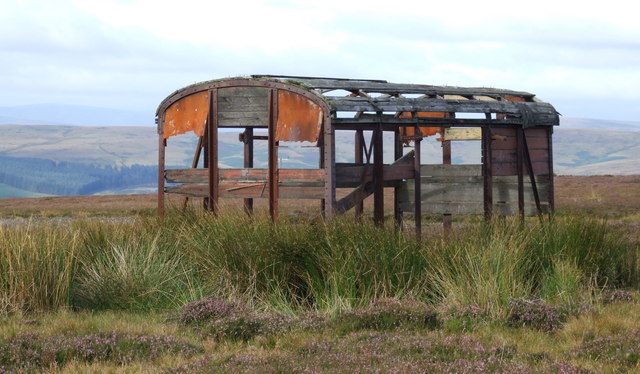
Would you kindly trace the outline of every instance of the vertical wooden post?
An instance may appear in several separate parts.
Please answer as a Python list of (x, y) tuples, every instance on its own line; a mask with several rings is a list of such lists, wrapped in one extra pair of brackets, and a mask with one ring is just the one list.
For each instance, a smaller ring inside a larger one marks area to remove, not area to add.
[(277, 101), (277, 89), (270, 89), (269, 98), (268, 150), (269, 185), (269, 209), (272, 220), (275, 223), (278, 217), (278, 169), (277, 158), (278, 152), (276, 139), (278, 102)]
[[(203, 143), (203, 168), (208, 169), (209, 167), (209, 124), (208, 126), (209, 120), (207, 119), (205, 123), (205, 127), (203, 137), (204, 138)], [(209, 209), (209, 198), (205, 196), (202, 200), (202, 206), (205, 211)]]
[(517, 166), (516, 168), (517, 172), (518, 194), (518, 210), (521, 223), (523, 223), (525, 215), (524, 208), (524, 195), (523, 172), (523, 166), (524, 162), (523, 151), (524, 143), (523, 138), (524, 134), (522, 126), (515, 129), (516, 133), (516, 158)]
[(549, 126), (547, 129), (548, 154), (549, 183), (549, 214), (551, 218), (555, 212), (554, 182), (553, 161), (553, 154), (552, 141), (553, 127)]
[(209, 181), (208, 208), (214, 215), (217, 214), (219, 191), (219, 176), (218, 153), (218, 106), (218, 94), (217, 89), (210, 90), (210, 97), (208, 119), (209, 128), (208, 135), (208, 163), (209, 169), (208, 173)]
[[(394, 214), (395, 222), (398, 227), (401, 227), (403, 218), (399, 203), (400, 188), (400, 184), (398, 181), (394, 187)], [(394, 135), (394, 161), (400, 159), (403, 155), (403, 144), (402, 140), (400, 136), (400, 129), (396, 128)]]
[[(442, 159), (443, 165), (449, 165), (452, 163), (451, 150), (451, 140), (443, 140), (442, 145)], [(445, 239), (449, 239), (452, 229), (452, 215), (449, 213), (444, 213), (443, 216), (443, 231)]]
[(332, 126), (330, 114), (325, 112), (323, 120), (323, 151), (325, 175), (324, 208), (324, 218), (331, 221), (335, 214), (336, 190), (335, 161), (335, 131)]
[(523, 150), (531, 185), (534, 198), (539, 218), (542, 220), (542, 212), (538, 190), (531, 158), (528, 145), (525, 131), (522, 138), (524, 151)]
[[(254, 149), (253, 128), (247, 127), (244, 132), (244, 168), (253, 168)], [(244, 198), (244, 210), (247, 215), (251, 216), (253, 212), (253, 198)]]
[(164, 195), (165, 177), (165, 163), (166, 141), (164, 138), (163, 133), (159, 133), (159, 138), (158, 166), (158, 185), (157, 206), (159, 219), (162, 221), (164, 219), (165, 209), (165, 199)]
[(486, 117), (488, 123), (486, 127), (482, 127), (482, 135), (483, 177), (483, 189), (484, 211), (484, 216), (487, 221), (491, 220), (493, 208), (493, 194), (492, 171), (492, 144), (491, 121), (491, 114), (487, 112)]
[[(204, 135), (199, 137), (198, 136), (198, 141), (196, 146), (196, 150), (193, 158), (191, 168), (197, 168), (202, 151), (202, 147), (204, 142), (203, 137), (204, 139)], [(184, 210), (188, 207), (189, 196), (185, 196), (183, 200), (182, 210), (183, 209)], [(205, 125), (206, 127), (206, 122)]]
[[(364, 164), (364, 153), (363, 149), (364, 145), (364, 135), (363, 130), (356, 130), (355, 135), (355, 161), (354, 159), (355, 164), (360, 164), (360, 165)], [(354, 212), (356, 220), (359, 222), (361, 221), (364, 208), (364, 205), (362, 201), (359, 202), (354, 205)]]
[[(380, 226), (384, 225), (384, 187), (383, 154), (383, 133), (381, 124), (378, 124), (378, 127), (373, 131), (374, 165), (373, 175), (374, 191), (374, 221), (376, 225)], [(381, 116), (382, 112), (377, 114)]]
[[(415, 204), (414, 208), (415, 224), (415, 232), (416, 238), (419, 242), (421, 240), (422, 226), (422, 215), (421, 204), (422, 206), (421, 181), (421, 138), (416, 137), (414, 141), (415, 152), (414, 161), (414, 198)], [(416, 127), (416, 134), (420, 133), (420, 129)]]

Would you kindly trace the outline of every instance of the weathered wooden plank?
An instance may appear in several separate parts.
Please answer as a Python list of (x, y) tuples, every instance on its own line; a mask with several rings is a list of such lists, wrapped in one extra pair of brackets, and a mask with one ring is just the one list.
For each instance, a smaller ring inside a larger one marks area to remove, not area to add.
[[(516, 150), (516, 146), (517, 140), (514, 133), (514, 136), (509, 136), (501, 137), (504, 135), (494, 135), (494, 138), (492, 142), (492, 150)], [(527, 137), (528, 144), (531, 151), (538, 149), (540, 150), (544, 150), (548, 149), (548, 142), (546, 138), (538, 137), (533, 137), (531, 138)]]
[(225, 87), (219, 89), (218, 100), (219, 100), (218, 119), (220, 127), (268, 127), (268, 89), (264, 87), (248, 87)]
[[(268, 191), (266, 183), (256, 183), (252, 184), (246, 183), (220, 183), (219, 188), (219, 196), (227, 198), (231, 197), (242, 198), (268, 198)], [(295, 199), (318, 199), (322, 198), (324, 191), (323, 186), (308, 187), (292, 186), (283, 183), (278, 186), (278, 198)], [(180, 194), (195, 197), (204, 197), (208, 196), (208, 186), (204, 184), (185, 184), (181, 185), (168, 187), (165, 189), (167, 193)]]
[(426, 98), (404, 98), (388, 97), (373, 98), (351, 97), (330, 97), (326, 98), (332, 110), (339, 111), (356, 111), (372, 112), (395, 111), (455, 112), (472, 113), (505, 113), (512, 116), (522, 116), (523, 110), (527, 110), (527, 117), (531, 117), (531, 123), (543, 125), (552, 125), (557, 124), (543, 122), (547, 117), (537, 118), (541, 115), (553, 114), (557, 117), (555, 110), (550, 104), (529, 102), (525, 103), (517, 103), (505, 101), (461, 100), (450, 100)]
[[(371, 166), (340, 163), (336, 165), (336, 182), (337, 188), (355, 187), (361, 184), (365, 180), (370, 180), (373, 175), (373, 169)], [(409, 179), (413, 178), (413, 167), (410, 165), (383, 165), (383, 171), (384, 181), (392, 181), (396, 180)]]
[(481, 128), (445, 128), (443, 140), (447, 141), (448, 140), (452, 141), (469, 140), (481, 140)]
[[(514, 158), (513, 162), (497, 162), (492, 166), (493, 175), (498, 176), (502, 176), (517, 175), (517, 163)], [(533, 170), (535, 174), (549, 174), (549, 169), (548, 162), (533, 162)]]
[(436, 86), (430, 85), (408, 84), (389, 83), (385, 81), (328, 79), (324, 78), (315, 78), (311, 79), (294, 77), (292, 80), (303, 84), (309, 87), (319, 89), (340, 89), (348, 91), (356, 91), (361, 90), (365, 92), (375, 92), (393, 94), (405, 93), (410, 94), (443, 95), (447, 94), (470, 95), (484, 95), (494, 97), (500, 97), (504, 95), (509, 95), (520, 96), (528, 98), (534, 98), (533, 94), (527, 92), (502, 89), (480, 87), (476, 88), (470, 88), (450, 86)]
[[(268, 180), (268, 169), (246, 168), (239, 169), (219, 169), (221, 182), (263, 182)], [(324, 179), (324, 170), (320, 169), (279, 169), (279, 181), (323, 183)], [(174, 183), (207, 183), (208, 169), (172, 169), (166, 170), (165, 175), (167, 182)]]
[[(460, 182), (441, 182), (446, 178), (441, 177), (435, 178), (423, 177), (421, 180), (421, 200), (428, 202), (483, 202), (482, 177), (466, 177), (471, 180)], [(494, 201), (499, 202), (518, 202), (518, 189), (517, 176), (511, 177), (495, 177), (493, 180), (493, 193)], [(547, 175), (545, 178), (536, 178), (541, 201), (549, 201), (550, 191), (549, 179)], [(525, 183), (523, 191), (525, 201), (534, 202), (534, 196), (532, 188), (529, 183)], [(409, 201), (414, 201), (413, 197), (414, 185), (413, 181), (408, 181), (404, 183), (409, 195)]]
[(459, 176), (482, 176), (482, 170), (481, 165), (475, 164), (441, 164), (431, 164), (427, 165), (421, 165), (421, 173), (422, 177), (436, 177), (440, 176), (444, 177)]
[[(336, 129), (355, 130), (363, 129), (368, 130), (372, 129), (372, 126), (382, 123), (383, 128), (388, 128), (388, 130), (392, 130), (399, 126), (425, 126), (436, 127), (441, 126), (464, 127), (480, 127), (486, 125), (486, 119), (466, 118), (429, 118), (425, 117), (407, 118), (398, 118), (388, 115), (383, 115), (379, 117), (375, 115), (364, 114), (357, 118), (343, 117), (332, 119), (332, 123)], [(513, 126), (521, 126), (524, 121), (520, 118), (511, 117), (499, 120), (494, 120), (494, 124), (498, 125)]]
[[(492, 154), (494, 163), (507, 162), (516, 162), (517, 158), (517, 154), (516, 150), (511, 150), (497, 149), (499, 150), (494, 149)], [(547, 149), (534, 149), (530, 151), (532, 162), (548, 162), (548, 157), (549, 155)]]
[[(482, 202), (460, 203), (450, 202), (452, 203), (434, 203), (424, 202), (421, 206), (423, 212), (438, 214), (458, 214), (481, 215), (484, 211), (484, 207)], [(496, 203), (493, 207), (493, 213), (503, 216), (513, 216), (519, 213), (517, 203), (511, 203), (507, 204), (501, 203)], [(537, 216), (537, 210), (535, 204), (530, 203), (524, 205), (524, 212), (526, 216)], [(411, 212), (414, 206), (405, 202), (401, 202), (400, 207), (403, 211)], [(544, 203), (541, 207), (544, 213), (548, 212), (549, 206)]]

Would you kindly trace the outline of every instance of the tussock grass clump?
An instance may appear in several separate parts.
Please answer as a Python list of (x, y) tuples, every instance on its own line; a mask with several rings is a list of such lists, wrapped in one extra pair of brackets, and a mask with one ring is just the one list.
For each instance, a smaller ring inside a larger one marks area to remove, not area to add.
[(0, 315), (10, 313), (49, 310), (70, 305), (73, 278), (77, 267), (77, 259), (78, 253), (81, 249), (80, 234), (55, 225), (35, 226), (30, 223), (25, 226), (11, 228), (0, 225)]
[(435, 240), (415, 241), (413, 236), (393, 227), (379, 228), (370, 223), (356, 223), (349, 217), (341, 217), (329, 223), (313, 217), (283, 217), (275, 226), (268, 217), (225, 214), (217, 217), (192, 211), (170, 213), (164, 222), (144, 218), (123, 222), (86, 221), (63, 226), (47, 225), (1, 228), (0, 285), (0, 313), (49, 310), (65, 307), (96, 310), (107, 309), (134, 310), (171, 310), (209, 294), (220, 300), (239, 300), (257, 310), (292, 315), (318, 310), (333, 316), (358, 308), (365, 308), (375, 300), (392, 298), (438, 304), (440, 309), (476, 307), (493, 319), (506, 319), (508, 301), (514, 299), (542, 299), (549, 303), (577, 305), (590, 302), (591, 295), (604, 286), (634, 286), (638, 284), (638, 248), (624, 242), (622, 237), (601, 221), (557, 217), (551, 222), (520, 225), (517, 219), (471, 224), (450, 241)]

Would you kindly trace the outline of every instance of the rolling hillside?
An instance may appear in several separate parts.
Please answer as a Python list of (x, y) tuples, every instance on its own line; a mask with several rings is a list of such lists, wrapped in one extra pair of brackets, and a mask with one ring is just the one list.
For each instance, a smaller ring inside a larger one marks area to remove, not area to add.
[[(53, 125), (0, 125), (3, 140), (0, 144), (0, 197), (34, 196), (38, 194), (63, 195), (138, 192), (150, 192), (154, 190), (157, 178), (157, 137), (154, 126), (104, 126), (100, 127)], [(563, 119), (561, 126), (554, 131), (554, 152), (555, 170), (556, 174), (577, 175), (613, 174), (617, 175), (640, 174), (640, 122), (606, 122), (613, 130), (604, 130), (601, 121), (589, 119)], [(313, 168), (318, 164), (318, 153), (316, 148), (303, 144), (283, 144), (279, 151), (281, 168)], [(197, 139), (191, 134), (170, 138), (166, 163), (172, 167), (189, 167)], [(242, 163), (242, 145), (238, 140), (238, 132), (224, 132), (220, 134), (220, 159), (223, 167), (240, 167)], [(480, 159), (480, 146), (478, 141), (453, 143), (453, 163), (478, 163)], [(353, 161), (353, 136), (346, 132), (336, 140), (336, 157), (338, 162)], [(430, 138), (423, 144), (423, 158), (425, 163), (440, 163), (440, 143)], [(256, 142), (256, 167), (266, 167), (266, 142)], [(391, 134), (385, 134), (385, 161), (390, 162), (392, 155)], [(589, 126), (592, 128), (575, 128), (575, 126)]]

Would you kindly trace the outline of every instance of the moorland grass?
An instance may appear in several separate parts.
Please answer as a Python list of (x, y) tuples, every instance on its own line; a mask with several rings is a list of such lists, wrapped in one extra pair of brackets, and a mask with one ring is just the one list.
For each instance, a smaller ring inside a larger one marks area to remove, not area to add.
[(332, 315), (367, 305), (380, 298), (413, 299), (441, 307), (478, 308), (492, 318), (506, 318), (510, 299), (542, 299), (548, 303), (572, 304), (589, 303), (599, 290), (608, 286), (624, 287), (638, 285), (638, 247), (632, 245), (603, 221), (583, 218), (557, 217), (551, 222), (532, 221), (523, 226), (515, 219), (468, 225), (450, 240), (432, 239), (417, 243), (412, 236), (392, 227), (379, 228), (369, 223), (357, 224), (347, 217), (329, 223), (311, 218), (283, 218), (276, 226), (266, 217), (248, 217), (231, 214), (216, 218), (191, 211), (171, 214), (162, 224), (153, 219), (118, 222), (85, 221), (69, 225), (31, 225), (16, 227), (0, 227), (0, 278), (0, 312), (5, 313), (55, 310), (61, 308), (96, 310), (162, 311), (175, 309), (183, 304), (209, 296), (246, 302), (257, 308), (293, 315), (317, 310)]
[(150, 218), (111, 222), (83, 220), (69, 224), (35, 224), (0, 228), (0, 321), (0, 371), (105, 372), (256, 372), (352, 372), (360, 370), (384, 372), (588, 372), (639, 371), (638, 357), (626, 355), (639, 347), (637, 328), (640, 316), (637, 291), (609, 291), (609, 287), (636, 289), (639, 275), (637, 243), (602, 220), (557, 216), (552, 222), (497, 220), (488, 224), (459, 222), (460, 229), (447, 242), (431, 235), (421, 243), (394, 227), (381, 228), (343, 218), (328, 223), (309, 217), (284, 217), (276, 226), (262, 216), (223, 215), (217, 218), (191, 211), (171, 214), (162, 223)]

